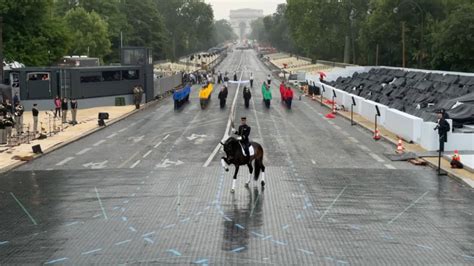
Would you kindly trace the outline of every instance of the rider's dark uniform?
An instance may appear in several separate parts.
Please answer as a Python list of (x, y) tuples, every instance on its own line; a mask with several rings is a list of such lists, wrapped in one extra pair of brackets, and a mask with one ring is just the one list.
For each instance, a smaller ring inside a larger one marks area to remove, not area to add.
[(244, 125), (240, 125), (238, 129), (238, 130), (234, 133), (242, 137), (240, 141), (244, 149), (245, 153), (245, 155), (248, 157), (246, 158), (250, 157), (249, 152), (250, 141), (249, 140), (249, 136), (251, 129), (251, 127), (245, 124)]

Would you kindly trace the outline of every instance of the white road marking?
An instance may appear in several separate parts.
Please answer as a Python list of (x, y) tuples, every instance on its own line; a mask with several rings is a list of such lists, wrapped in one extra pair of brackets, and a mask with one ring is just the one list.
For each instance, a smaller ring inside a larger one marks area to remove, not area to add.
[(106, 137), (109, 139), (114, 137), (119, 133), (114, 133), (108, 136)]
[(385, 167), (389, 169), (395, 169), (397, 168), (392, 165), (390, 164), (385, 164)]
[(152, 150), (150, 150), (142, 156), (144, 157), (142, 158), (146, 158), (150, 153), (151, 155)]
[(74, 159), (74, 157), (69, 157), (65, 158), (65, 159), (61, 161), (56, 164), (57, 166), (61, 166)]
[(424, 194), (417, 199), (411, 204), (400, 213), (387, 223), (388, 225), (392, 223), (396, 220), (405, 212), (412, 207), (420, 200), (430, 192), (428, 191), (427, 190)]
[(171, 134), (167, 134), (163, 139), (164, 140), (166, 140), (170, 135)]
[(365, 151), (370, 151), (370, 150), (367, 146), (363, 145), (359, 145), (360, 148)]
[(351, 142), (358, 143), (359, 143), (359, 141), (353, 137), (348, 137), (348, 138)]
[(344, 192), (348, 186), (347, 184), (337, 196), (327, 209), (325, 211), (321, 217), (320, 217), (319, 221), (320, 221), (324, 218), (327, 213), (333, 206), (335, 204), (339, 198)]
[(342, 134), (346, 136), (350, 136), (350, 134), (348, 132), (344, 131), (342, 131)]
[(105, 142), (107, 140), (101, 140), (99, 141), (92, 145), (94, 146), (98, 146)]
[(142, 161), (138, 160), (131, 166), (130, 167), (130, 168), (134, 168)]
[(123, 128), (117, 132), (121, 132), (120, 133), (125, 131), (129, 128), (128, 127), (124, 127), (126, 128)]
[(93, 148), (86, 148), (82, 150), (75, 154), (78, 155), (82, 155), (86, 153), (92, 149)]
[(140, 151), (135, 152), (131, 157), (128, 158), (128, 159), (118, 166), (118, 168), (122, 168), (123, 167), (135, 157), (138, 155)]
[(311, 160), (312, 164), (316, 164), (317, 163), (313, 160)]
[(328, 123), (332, 125), (336, 125), (335, 124), (333, 121), (329, 120), (327, 120)]
[[(237, 98), (238, 98), (241, 82), (239, 82), (237, 86), (235, 94), (231, 108), (227, 124), (226, 129), (223, 136), (221, 142), (225, 141), (226, 137), (229, 136), (231, 123), (233, 120)], [(213, 159), (221, 147), (221, 146), (220, 142), (214, 149), (206, 161), (203, 165), (203, 167), (207, 167)], [(240, 68), (242, 63), (243, 56), (241, 56), (241, 59), (238, 68)], [(240, 77), (240, 81), (242, 80), (243, 72), (242, 70)]]
[(342, 130), (342, 128), (337, 125), (334, 125), (335, 128), (339, 130)]
[(379, 162), (384, 162), (384, 160), (380, 157), (374, 153), (370, 152), (369, 155), (374, 159)]
[(162, 141), (161, 141), (155, 145), (154, 148), (158, 148), (162, 143)]

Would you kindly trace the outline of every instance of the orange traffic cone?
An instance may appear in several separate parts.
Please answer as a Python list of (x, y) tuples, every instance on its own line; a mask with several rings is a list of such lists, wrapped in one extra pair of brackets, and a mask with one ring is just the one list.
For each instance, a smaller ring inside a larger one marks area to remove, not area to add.
[(380, 140), (381, 138), (380, 134), (378, 129), (376, 129), (374, 133), (373, 139), (376, 140)]
[(461, 158), (459, 154), (458, 150), (454, 150), (454, 155), (452, 156), (452, 160), (455, 161), (461, 161)]
[(401, 138), (399, 137), (398, 136), (398, 141), (396, 153), (400, 154), (404, 153), (405, 148), (403, 146), (403, 142)]

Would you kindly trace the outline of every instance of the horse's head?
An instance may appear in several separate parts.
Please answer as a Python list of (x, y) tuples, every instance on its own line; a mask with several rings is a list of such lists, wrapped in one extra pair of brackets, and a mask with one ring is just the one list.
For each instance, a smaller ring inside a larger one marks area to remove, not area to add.
[(238, 141), (237, 139), (233, 137), (229, 137), (223, 144), (221, 141), (221, 145), (223, 145), (224, 152), (226, 153), (228, 159), (231, 160), (238, 149)]

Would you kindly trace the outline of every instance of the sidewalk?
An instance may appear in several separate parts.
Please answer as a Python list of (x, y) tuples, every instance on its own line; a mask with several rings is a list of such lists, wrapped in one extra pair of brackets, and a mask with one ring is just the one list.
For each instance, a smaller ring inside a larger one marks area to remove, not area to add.
[[(105, 112), (109, 113), (109, 120), (106, 120), (106, 124), (110, 125), (136, 112), (133, 105), (128, 106), (110, 106), (85, 109), (79, 109), (77, 115), (78, 124), (74, 126), (67, 124), (63, 124), (63, 129), (56, 134), (49, 136), (49, 118), (45, 111), (40, 111), (39, 117), (38, 130), (44, 133), (48, 136), (46, 139), (30, 141), (30, 144), (22, 144), (18, 146), (10, 147), (4, 145), (0, 145), (0, 173), (5, 172), (17, 167), (27, 162), (18, 159), (23, 157), (26, 161), (39, 156), (32, 153), (32, 146), (39, 144), (43, 152), (47, 153), (79, 139), (101, 129), (98, 125), (97, 120), (99, 112)], [(31, 111), (25, 111), (23, 115), (24, 131), (28, 130), (28, 123), (30, 126), (30, 131), (32, 131), (33, 120)], [(61, 130), (61, 119), (57, 117), (55, 125)], [(70, 111), (68, 113), (68, 120), (72, 119)], [(53, 128), (53, 124), (51, 121), (51, 128)]]
[[(441, 163), (441, 169), (445, 172), (451, 177), (457, 180), (466, 184), (472, 188), (474, 187), (474, 173), (471, 172), (465, 169), (452, 169), (450, 166), (450, 161), (443, 157), (442, 156)], [(397, 135), (393, 133), (381, 126), (378, 126), (379, 131), (382, 138), (387, 141), (394, 145), (394, 153), (395, 155), (396, 146), (398, 143), (398, 139)], [(360, 126), (373, 133), (374, 131), (374, 123), (370, 121), (358, 114), (354, 113), (353, 118), (354, 122)], [(405, 149), (405, 152), (424, 153), (428, 152), (418, 144), (413, 144), (403, 141), (403, 145)], [(419, 157), (426, 162), (432, 167), (437, 169), (438, 165), (438, 157)], [(338, 110), (336, 116), (341, 116), (349, 120), (351, 119), (351, 115), (350, 111), (344, 111)], [(329, 113), (333, 105), (323, 103), (329, 110)], [(320, 104), (320, 97), (318, 97), (317, 103)], [(328, 99), (324, 98), (323, 102)]]

